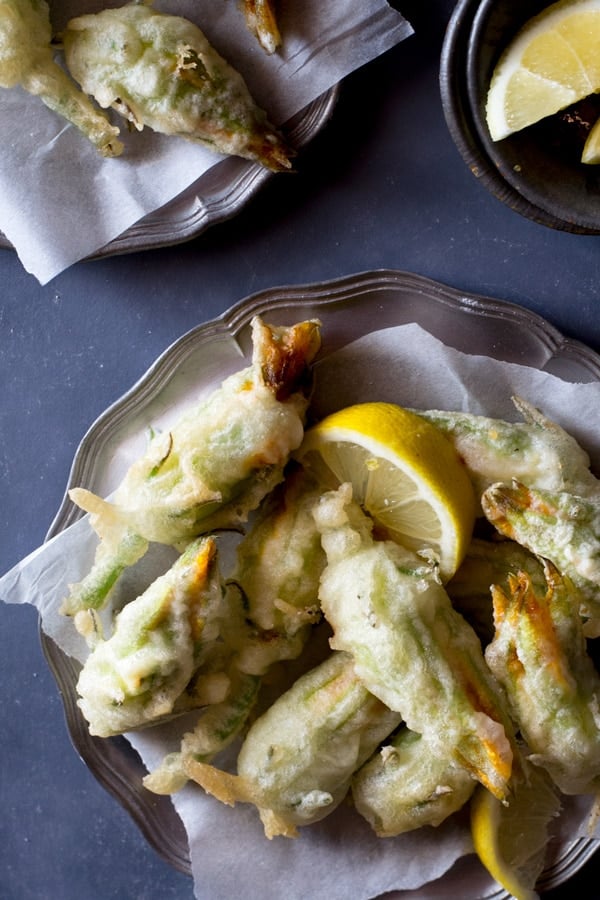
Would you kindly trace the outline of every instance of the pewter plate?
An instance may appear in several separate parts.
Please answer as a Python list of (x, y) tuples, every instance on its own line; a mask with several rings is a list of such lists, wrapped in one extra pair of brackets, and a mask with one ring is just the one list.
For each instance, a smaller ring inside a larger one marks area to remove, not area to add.
[[(212, 226), (235, 216), (274, 174), (261, 165), (235, 157), (228, 157), (210, 169), (199, 179), (174, 200), (142, 219), (104, 247), (94, 252), (89, 258), (95, 259), (182, 243), (198, 236)], [(338, 85), (323, 94), (282, 126), (292, 148), (299, 150), (317, 135), (330, 118), (339, 94)], [(12, 244), (0, 230), (0, 248), (13, 249)]]
[[(190, 393), (213, 385), (248, 362), (251, 350), (250, 322), (254, 315), (260, 314), (276, 325), (316, 316), (323, 322), (323, 357), (364, 335), (383, 328), (415, 322), (448, 345), (462, 351), (529, 366), (577, 383), (600, 381), (600, 357), (585, 345), (567, 338), (535, 313), (501, 300), (467, 294), (412, 273), (380, 269), (323, 283), (269, 289), (243, 299), (219, 318), (198, 326), (173, 343), (131, 389), (105, 411), (84, 436), (73, 461), (68, 487), (80, 485), (104, 496), (116, 487), (124, 473), (118, 457), (127, 458), (138, 441), (145, 441), (146, 424), (157, 420)], [(91, 737), (76, 704), (77, 666), (41, 631), (42, 648), (63, 697), (67, 724), (73, 745), (97, 779), (129, 813), (154, 849), (180, 872), (191, 873), (185, 830), (169, 799), (146, 792), (141, 782), (145, 772), (136, 753), (123, 738), (103, 739)], [(441, 879), (420, 890), (394, 893), (397, 900), (446, 900), (459, 896), (465, 900), (503, 900), (509, 896), (491, 880), (473, 856), (466, 856)], [(554, 888), (568, 880), (595, 852), (596, 842), (577, 837), (561, 840), (539, 882), (540, 891)], [(81, 515), (66, 495), (48, 534), (48, 538), (63, 530)]]

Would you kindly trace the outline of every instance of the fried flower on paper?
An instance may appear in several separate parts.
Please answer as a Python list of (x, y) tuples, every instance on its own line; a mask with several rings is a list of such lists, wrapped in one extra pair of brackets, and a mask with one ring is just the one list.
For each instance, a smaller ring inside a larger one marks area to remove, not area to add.
[(195, 727), (184, 735), (179, 751), (171, 753), (144, 780), (145, 786), (156, 793), (174, 793), (188, 781), (186, 770), (190, 761), (209, 762), (239, 734), (253, 709), (264, 676), (280, 661), (299, 658), (319, 617), (318, 602), (318, 581), (325, 562), (311, 508), (316, 501), (315, 489), (302, 470), (297, 469), (266, 498), (247, 533), (238, 545), (236, 565), (233, 573), (227, 580), (225, 595), (226, 608), (221, 635), (230, 658), (227, 675), (230, 683), (227, 695), (221, 703), (212, 706), (201, 714)]
[(600, 635), (600, 500), (575, 495), (566, 491), (554, 491), (531, 488), (515, 480), (511, 483), (492, 484), (482, 495), (482, 505), (486, 517), (502, 535), (515, 541), (535, 554), (552, 562), (563, 575), (569, 578), (578, 590), (572, 601), (577, 603), (581, 616), (586, 620), (585, 631), (588, 637)]
[[(222, 599), (222, 591), (216, 561), (216, 548), (213, 538), (203, 538), (191, 544), (166, 573), (157, 579), (140, 595), (125, 605), (117, 617), (113, 633), (106, 640), (99, 636), (81, 671), (78, 681), (79, 705), (88, 723), (91, 734), (105, 737), (146, 726), (173, 714), (178, 700), (199, 667), (212, 643), (218, 638)], [(93, 625), (95, 614), (85, 611), (78, 614)]]
[(353, 772), (372, 754), (380, 742), (398, 726), (401, 717), (368, 692), (355, 672), (352, 657), (345, 653), (333, 653), (329, 658), (299, 678), (251, 727), (239, 753), (236, 775), (191, 759), (187, 767), (189, 776), (220, 801), (229, 805), (239, 802), (253, 803), (258, 809), (267, 837), (281, 836), (297, 837), (299, 827), (319, 821), (333, 811), (347, 794)]
[(425, 826), (438, 826), (449, 816), (463, 807), (473, 793), (477, 783), (468, 770), (456, 762), (450, 753), (441, 752), (424, 736), (402, 727), (354, 774), (352, 781), (352, 797), (356, 809), (370, 824), (378, 836), (390, 837)]
[(110, 123), (105, 113), (95, 107), (87, 96), (83, 93), (55, 60), (49, 7), (45, 0), (0, 0), (0, 87), (9, 88), (20, 86), (29, 93), (40, 98), (48, 108), (65, 118), (87, 137), (104, 157), (117, 156), (122, 152), (123, 146), (117, 138), (120, 130)]
[(313, 320), (290, 326), (269, 326), (256, 316), (252, 324), (253, 352), (252, 365), (228, 377), (217, 390), (184, 413), (171, 430), (154, 435), (145, 454), (132, 464), (109, 503), (86, 489), (76, 488), (69, 493), (73, 501), (91, 515), (91, 523), (101, 538), (93, 568), (80, 583), (73, 585), (61, 611), (71, 616), (81, 609), (103, 607), (111, 590), (123, 571), (144, 556), (150, 541), (176, 546), (217, 528), (236, 528), (283, 477), (283, 471), (291, 452), (298, 447), (302, 439), (311, 386), (311, 363), (320, 346), (320, 325)]
[(441, 754), (451, 754), (499, 799), (507, 798), (516, 752), (513, 729), (498, 685), (486, 665), (478, 636), (464, 618), (454, 610), (448, 595), (436, 577), (435, 570), (420, 557), (390, 541), (373, 540), (371, 523), (353, 500), (350, 484), (324, 495), (314, 513), (328, 561), (322, 577), (319, 593), (323, 614), (333, 629), (332, 648), (353, 654), (357, 673), (370, 691), (389, 707), (398, 711), (410, 729), (425, 736)]
[(509, 422), (494, 418), (462, 412), (431, 410), (417, 412), (445, 433), (463, 460), (479, 495), (493, 483), (517, 479), (530, 487), (559, 491), (567, 491), (589, 497), (600, 497), (600, 481), (590, 472), (590, 458), (574, 437), (522, 398), (514, 396), (512, 400), (522, 417), (523, 422)]
[(578, 606), (577, 589), (547, 560), (544, 565), (547, 584), (543, 590), (524, 571), (516, 572), (505, 589), (495, 585), (492, 589), (496, 630), (494, 639), (485, 652), (489, 666), (506, 691), (514, 717), (530, 751), (532, 762), (546, 769), (559, 789), (566, 794), (598, 792), (600, 788), (600, 678), (588, 653)]
[(219, 55), (196, 25), (182, 17), (160, 13), (143, 4), (133, 3), (120, 7), (70, 19), (63, 36), (66, 62), (70, 72), (85, 92), (94, 98), (102, 108), (113, 108), (140, 131), (146, 126), (157, 132), (180, 137), (203, 144), (215, 152), (248, 158), (274, 171), (290, 170), (292, 151), (253, 98), (241, 74)]

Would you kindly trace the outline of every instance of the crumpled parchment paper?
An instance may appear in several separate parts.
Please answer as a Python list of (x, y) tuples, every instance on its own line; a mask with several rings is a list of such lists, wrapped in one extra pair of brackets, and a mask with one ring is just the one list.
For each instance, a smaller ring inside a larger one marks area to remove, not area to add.
[[(0, 91), (0, 119), (4, 146), (0, 162), (0, 229), (14, 246), (25, 269), (44, 284), (77, 261), (101, 249), (147, 215), (158, 210), (189, 188), (223, 158), (200, 146), (181, 139), (154, 134), (148, 129), (127, 134), (126, 122), (117, 118), (126, 149), (118, 159), (103, 159), (76, 129), (20, 88)], [(352, 72), (413, 33), (409, 23), (383, 0), (337, 0), (333, 4), (321, 0), (281, 1), (279, 16), (285, 39), (281, 51), (269, 57), (246, 27), (238, 0), (156, 0), (154, 8), (186, 17), (199, 25), (216, 49), (243, 75), (256, 100), (267, 112), (275, 125), (280, 126)], [(54, 31), (58, 33), (72, 16), (120, 5), (116, 0), (49, 0)]]
[[(172, 798), (189, 836), (195, 890), (198, 900), (231, 900), (243, 883), (246, 900), (348, 900), (368, 900), (390, 891), (419, 889), (442, 877), (458, 859), (472, 852), (470, 837), (459, 816), (452, 818), (436, 829), (426, 828), (391, 839), (378, 839), (350, 808), (343, 805), (323, 822), (303, 829), (298, 840), (279, 838), (267, 841), (254, 807), (239, 805), (234, 809), (223, 806), (191, 784)], [(461, 353), (448, 347), (413, 323), (376, 332), (351, 344), (321, 361), (317, 367), (317, 387), (313, 405), (321, 414), (349, 403), (371, 400), (388, 400), (418, 408), (461, 409), (516, 419), (509, 396), (518, 393), (578, 436), (598, 467), (600, 459), (600, 383), (573, 384), (532, 368)], [(7, 603), (33, 603), (40, 612), (43, 627), (64, 651), (82, 660), (87, 651), (70, 622), (56, 612), (70, 582), (82, 577), (93, 556), (96, 539), (85, 517), (40, 548), (0, 579), (0, 598)], [(150, 770), (160, 762), (164, 753), (177, 749), (181, 725), (178, 721), (127, 736)], [(589, 797), (569, 801), (556, 829), (562, 842), (587, 835)], [(481, 897), (474, 886), (482, 874), (476, 862), (472, 882), (468, 874), (460, 886), (462, 897)], [(445, 897), (444, 892), (430, 894), (427, 887), (415, 897)]]

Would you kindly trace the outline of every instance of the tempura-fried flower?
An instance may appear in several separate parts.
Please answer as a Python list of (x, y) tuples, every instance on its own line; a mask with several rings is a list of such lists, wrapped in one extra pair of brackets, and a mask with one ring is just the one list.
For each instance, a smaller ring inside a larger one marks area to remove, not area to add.
[(46, 106), (70, 122), (90, 140), (103, 156), (118, 156), (124, 147), (117, 138), (120, 130), (111, 124), (105, 114), (93, 105), (54, 59), (49, 7), (45, 0), (0, 0), (0, 87), (11, 88), (19, 85), (29, 93), (40, 98)]
[(302, 652), (319, 615), (318, 604), (318, 583), (325, 561), (312, 511), (316, 498), (315, 490), (303, 471), (298, 468), (267, 498), (251, 527), (237, 548), (237, 564), (227, 583), (225, 600), (227, 612), (223, 620), (221, 635), (229, 660), (227, 674), (230, 685), (225, 700), (204, 710), (193, 729), (184, 735), (179, 751), (170, 754), (144, 780), (145, 786), (156, 793), (171, 793), (181, 788), (188, 779), (186, 772), (189, 761), (210, 762), (243, 728), (256, 700), (262, 679), (276, 662), (297, 658)]
[(590, 460), (587, 453), (570, 434), (520, 397), (513, 397), (513, 402), (525, 421), (515, 423), (462, 412), (431, 410), (417, 412), (443, 431), (460, 455), (479, 495), (492, 483), (516, 479), (531, 487), (560, 491), (567, 491), (585, 496), (600, 496), (600, 481), (590, 472)]
[(545, 562), (547, 588), (541, 591), (526, 573), (518, 572), (512, 577), (506, 590), (494, 586), (493, 594), (496, 635), (484, 654), (489, 666), (505, 689), (516, 721), (531, 754), (530, 760), (546, 769), (562, 792), (568, 794), (598, 792), (600, 785), (600, 678), (588, 654), (573, 588), (551, 563)]
[[(104, 737), (146, 726), (172, 714), (178, 699), (201, 664), (208, 647), (217, 639), (222, 608), (222, 590), (215, 560), (216, 548), (212, 537), (192, 543), (168, 571), (153, 582), (145, 592), (124, 606), (118, 615), (112, 636), (97, 641), (80, 674), (77, 685), (80, 698), (78, 704), (89, 724), (90, 733)], [(93, 614), (82, 612), (81, 616), (94, 618)]]
[(182, 137), (203, 144), (218, 153), (240, 156), (255, 161), (275, 171), (289, 170), (292, 151), (253, 99), (241, 74), (220, 56), (195, 24), (183, 18), (158, 12), (145, 5), (134, 2), (121, 7), (71, 19), (63, 35), (66, 62), (69, 70), (85, 92), (94, 97), (102, 108), (112, 107), (139, 130), (146, 126), (160, 133)]
[(586, 626), (587, 636), (593, 636), (600, 631), (600, 502), (571, 494), (565, 491), (557, 492), (531, 488), (515, 480), (512, 484), (493, 484), (482, 494), (482, 504), (485, 515), (500, 533), (526, 547), (533, 553), (551, 561), (563, 575), (567, 576), (578, 589), (580, 596), (574, 599), (582, 616), (589, 620)]
[(369, 823), (379, 837), (390, 837), (425, 826), (438, 826), (449, 816), (463, 807), (473, 793), (477, 783), (469, 771), (447, 753), (442, 753), (424, 736), (402, 727), (353, 775), (351, 787), (353, 801), (357, 810)]
[(237, 527), (283, 477), (283, 470), (291, 452), (300, 445), (311, 386), (311, 363), (320, 345), (319, 323), (310, 320), (290, 327), (266, 326), (258, 316), (253, 321), (253, 365), (225, 379), (222, 386), (182, 416), (170, 431), (154, 435), (145, 454), (132, 465), (109, 502), (84, 489), (73, 489), (69, 496), (83, 509), (91, 513), (91, 523), (101, 538), (94, 567), (81, 583), (73, 586), (62, 611), (71, 616), (80, 609), (102, 607), (121, 572), (144, 555), (150, 541), (176, 546), (217, 528)]
[(413, 553), (389, 541), (373, 541), (370, 522), (352, 499), (350, 485), (343, 485), (338, 491), (325, 494), (314, 512), (328, 562), (320, 582), (319, 597), (324, 616), (333, 628), (332, 648), (352, 653), (357, 673), (369, 691), (398, 712), (411, 730), (426, 736), (440, 754), (453, 757), (502, 800), (508, 794), (515, 750), (513, 730), (498, 686), (485, 663), (479, 639), (463, 617), (454, 610), (432, 567)]
[(320, 576), (325, 565), (325, 557), (312, 512), (320, 492), (303, 469), (299, 468), (287, 474), (285, 483), (280, 484), (265, 502), (237, 549), (236, 567), (230, 579), (231, 590), (240, 590), (247, 629), (238, 631), (239, 640), (237, 649), (241, 668), (262, 674), (275, 660), (295, 657), (300, 653), (311, 627), (319, 620), (318, 588)]
[(335, 652), (321, 664), (304, 675), (256, 720), (247, 735), (240, 751), (235, 775), (193, 760), (187, 764), (188, 775), (208, 792), (230, 806), (238, 802), (252, 803), (258, 808), (267, 837), (281, 836), (296, 837), (298, 827), (318, 821), (333, 811), (347, 794), (353, 772), (372, 754), (379, 743), (399, 724), (400, 716), (388, 709), (367, 690), (355, 672), (351, 655)]

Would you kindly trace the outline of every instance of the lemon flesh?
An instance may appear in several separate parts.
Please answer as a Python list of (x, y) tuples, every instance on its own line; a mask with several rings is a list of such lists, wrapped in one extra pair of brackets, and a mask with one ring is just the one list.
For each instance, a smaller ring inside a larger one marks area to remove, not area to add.
[(491, 137), (496, 142), (561, 110), (600, 90), (600, 0), (561, 0), (528, 21), (502, 54), (493, 72), (486, 103), (486, 118)]
[(480, 860), (493, 878), (516, 900), (537, 900), (538, 895), (535, 891), (535, 884), (543, 869), (550, 824), (560, 811), (559, 797), (548, 775), (541, 769), (529, 765), (527, 780), (519, 781), (508, 804), (504, 804), (483, 787), (477, 787), (471, 801), (471, 833), (475, 850)]
[(584, 145), (581, 158), (581, 162), (585, 164), (592, 165), (600, 164), (600, 118), (591, 129)]
[(393, 404), (374, 402), (351, 406), (330, 415), (308, 431), (298, 454), (302, 463), (327, 490), (348, 482), (352, 484), (354, 498), (373, 519), (378, 536), (393, 540), (413, 551), (430, 553), (438, 563), (441, 580), (448, 580), (460, 565), (471, 537), (476, 509), (473, 488), (465, 469), (453, 447), (441, 431), (415, 414)]

